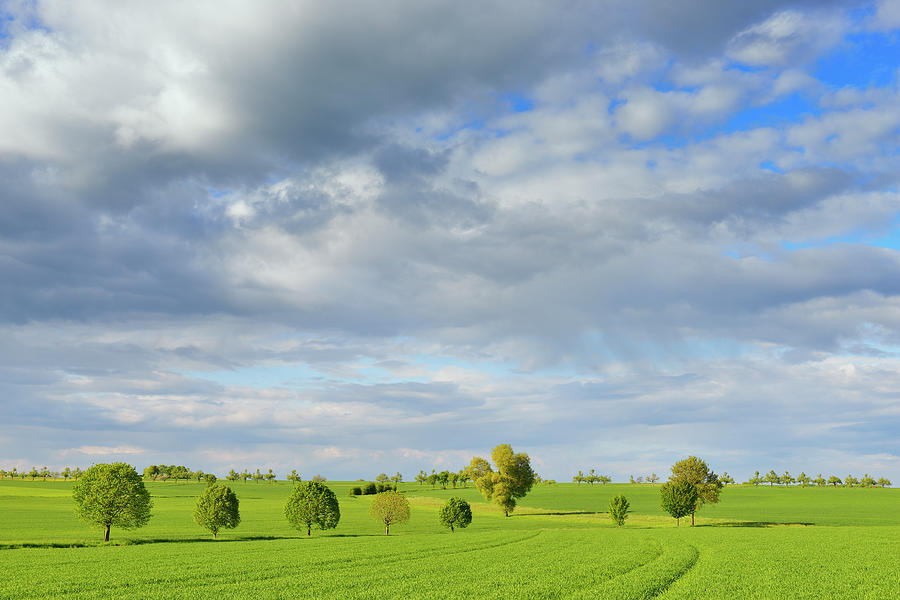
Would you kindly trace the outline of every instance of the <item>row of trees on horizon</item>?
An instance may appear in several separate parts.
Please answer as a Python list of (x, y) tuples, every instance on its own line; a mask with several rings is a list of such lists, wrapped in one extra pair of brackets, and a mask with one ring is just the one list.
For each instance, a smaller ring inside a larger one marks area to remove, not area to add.
[[(787, 470), (779, 476), (773, 469), (764, 475), (757, 471), (743, 484), (757, 486), (762, 484), (807, 487), (811, 486), (824, 487), (892, 487), (892, 482), (886, 477), (872, 477), (867, 473), (858, 478), (850, 474), (843, 478), (836, 475), (825, 477), (820, 473), (814, 478), (802, 472), (794, 478)], [(462, 487), (466, 489), (473, 480), (469, 466), (456, 471), (445, 470), (438, 472), (432, 468), (431, 473), (420, 470), (413, 480), (420, 485), (428, 484), (434, 489), (439, 486), (443, 489)], [(182, 465), (160, 465), (147, 466), (143, 472), (143, 479), (151, 481), (205, 481), (209, 474), (200, 469), (194, 470)], [(19, 471), (17, 467), (7, 470), (0, 469), (0, 478), (42, 479), (79, 479), (85, 472), (79, 467), (66, 467), (59, 471), (54, 471), (45, 466), (40, 468), (34, 467), (27, 471)], [(277, 480), (277, 474), (270, 468), (264, 472), (259, 467), (252, 471), (245, 469), (241, 472), (231, 469), (225, 479), (235, 481), (273, 482)], [(602, 484), (612, 483), (612, 478), (591, 468), (587, 475), (580, 471), (572, 478), (573, 483)], [(403, 475), (398, 471), (392, 477), (382, 472), (374, 479), (377, 483), (403, 483)], [(653, 473), (647, 476), (630, 477), (630, 484), (656, 484), (661, 478)], [(717, 478), (723, 484), (735, 484), (735, 480), (726, 471)], [(302, 478), (295, 469), (285, 476), (286, 481), (300, 482)], [(555, 484), (555, 480), (542, 478), (535, 472), (534, 483)], [(324, 476), (317, 474), (310, 480), (322, 482), (328, 480)]]

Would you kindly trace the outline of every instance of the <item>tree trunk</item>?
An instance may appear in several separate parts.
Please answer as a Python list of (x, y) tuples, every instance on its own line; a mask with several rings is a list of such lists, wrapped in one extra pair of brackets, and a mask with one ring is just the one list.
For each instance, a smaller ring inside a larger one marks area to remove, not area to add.
[(107, 542), (109, 541), (110, 531), (110, 526), (108, 523), (106, 526), (105, 533), (105, 537), (104, 541)]
[(214, 530), (213, 535), (214, 539), (217, 539), (217, 532), (215, 531)]
[(454, 533), (454, 528), (452, 524), (450, 525), (451, 533)]
[(389, 535), (389, 525), (386, 525), (385, 528), (385, 535)]
[(691, 525), (693, 528), (694, 524), (694, 513), (691, 513)]
[(310, 536), (311, 536), (311, 525), (308, 524), (307, 531), (307, 535)]
[(680, 527), (680, 519), (678, 518), (676, 518), (676, 527)]
[(509, 513), (508, 509), (505, 509), (505, 516), (508, 517), (509, 517)]

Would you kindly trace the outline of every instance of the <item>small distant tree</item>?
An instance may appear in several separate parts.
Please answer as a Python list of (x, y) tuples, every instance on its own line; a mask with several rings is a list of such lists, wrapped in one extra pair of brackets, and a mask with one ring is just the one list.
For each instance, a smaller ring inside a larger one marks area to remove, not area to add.
[(442, 507), (439, 512), (439, 520), (442, 525), (449, 528), (453, 534), (455, 527), (464, 528), (468, 526), (472, 520), (471, 508), (468, 502), (461, 498), (455, 497), (451, 497)]
[(853, 487), (859, 484), (859, 481), (854, 477), (850, 474), (848, 474), (846, 478), (844, 480), (844, 484), (848, 487)]
[(46, 481), (47, 478), (52, 476), (52, 474), (49, 468), (45, 466), (43, 467), (42, 467), (40, 471), (40, 475), (43, 481)]
[(622, 526), (627, 518), (630, 506), (625, 496), (620, 494), (610, 499), (608, 511), (609, 517), (616, 523), (618, 527)]
[(385, 528), (385, 535), (389, 535), (389, 529), (391, 525), (396, 525), (404, 523), (408, 521), (410, 516), (410, 509), (408, 500), (400, 493), (395, 491), (387, 491), (375, 495), (372, 500), (370, 507), (370, 515), (376, 520), (382, 523)]
[(290, 473), (286, 477), (287, 480), (292, 482), (296, 484), (302, 480), (300, 476), (300, 475), (297, 474), (296, 469), (292, 469)]
[(240, 475), (241, 478), (243, 482), (245, 482), (252, 477), (251, 473), (246, 469), (244, 469)]
[(604, 485), (611, 482), (611, 477), (604, 475), (600, 475), (597, 480), (602, 484)]
[(448, 474), (449, 481), (451, 485), (454, 490), (457, 486), (457, 483), (459, 479), (459, 475), (457, 472), (451, 471)]
[(71, 469), (67, 466), (66, 466), (61, 473), (65, 481), (69, 480), (68, 479), (71, 475)]
[(255, 473), (252, 476), (252, 480), (253, 478), (254, 482), (259, 483), (266, 476), (259, 470), (261, 469), (257, 468)]
[(795, 480), (793, 476), (791, 476), (789, 472), (785, 470), (784, 474), (779, 477), (779, 482), (784, 485), (789, 485), (793, 484)]
[(267, 473), (263, 476), (267, 481), (271, 483), (276, 481), (276, 475), (271, 468), (269, 468)]
[(821, 473), (811, 480), (812, 484), (813, 483), (817, 486), (825, 486), (827, 483), (826, 479), (823, 477)]
[(585, 480), (591, 485), (596, 482), (600, 481), (599, 477), (595, 470), (595, 469), (592, 468), (589, 473)]
[(420, 470), (420, 471), (415, 477), (415, 481), (420, 485), (424, 484), (427, 480), (428, 475), (427, 474), (424, 470)]
[(312, 477), (312, 481), (320, 482), (324, 483), (328, 479), (326, 477), (320, 474), (317, 474)]
[(284, 513), (289, 523), (296, 529), (301, 530), (305, 528), (309, 537), (313, 524), (321, 530), (336, 528), (340, 519), (340, 509), (337, 497), (332, 490), (322, 482), (314, 481), (301, 482), (294, 486), (285, 506)]
[(115, 526), (127, 529), (141, 527), (149, 521), (152, 502), (141, 477), (133, 467), (125, 463), (110, 463), (91, 466), (73, 486), (73, 497), (76, 515), (79, 519), (105, 529), (104, 541), (108, 542), (111, 527)]
[(763, 480), (763, 479), (760, 475), (759, 470), (755, 471), (754, 476), (750, 478), (747, 482), (748, 483), (757, 486), (764, 481)]
[(390, 480), (389, 476), (385, 473), (380, 473), (374, 480), (378, 483), (386, 483), (390, 481)]
[[(197, 499), (193, 514), (195, 522), (212, 533), (213, 537), (217, 539), (217, 533), (222, 529), (231, 529), (236, 527), (240, 524), (239, 500), (231, 488), (223, 484), (215, 484), (214, 478), (210, 484), (207, 478), (207, 486)], [(206, 477), (216, 477), (207, 473)]]
[(804, 473), (806, 472), (801, 471), (800, 475), (798, 475), (796, 479), (799, 484), (803, 487), (807, 487), (811, 482), (811, 478)]
[(462, 468), (458, 473), (458, 481), (462, 484), (463, 488), (467, 488), (467, 485), (471, 477), (470, 476), (467, 468)]
[(198, 469), (198, 470), (191, 473), (192, 478), (196, 479), (197, 482), (203, 481), (205, 477), (205, 475), (204, 471)]
[(214, 474), (210, 473), (205, 473), (203, 478), (207, 486), (208, 487), (213, 485), (217, 483), (217, 478)]
[(654, 484), (659, 481), (659, 478), (656, 473), (652, 473), (648, 478), (647, 476), (647, 481), (652, 484)]
[(735, 481), (732, 476), (727, 473), (728, 472), (723, 472), (723, 473), (719, 478), (719, 480), (723, 485), (728, 484), (733, 484), (736, 482)]
[(76, 467), (72, 474), (74, 479), (77, 480), (81, 477), (83, 476), (83, 471), (79, 468), (81, 467)]
[(32, 480), (33, 482), (40, 474), (36, 467), (32, 467), (32, 468), (28, 473)]
[(877, 483), (875, 479), (871, 477), (867, 472), (862, 478), (860, 478), (859, 484), (863, 487), (874, 487)]
[(584, 476), (582, 471), (579, 470), (577, 474), (573, 477), (573, 482), (577, 483), (578, 484), (583, 483), (585, 480), (585, 476)]
[(438, 475), (435, 473), (431, 473), (431, 474), (427, 476), (427, 483), (432, 487), (430, 488), (434, 489), (438, 481)]
[(828, 477), (827, 484), (833, 485), (833, 487), (837, 487), (837, 486), (842, 484), (842, 481), (840, 477), (833, 475)]
[(240, 473), (239, 475), (234, 469), (231, 469), (226, 477), (226, 479), (233, 482), (237, 481), (240, 477)]
[(444, 470), (437, 474), (437, 481), (441, 486), (442, 489), (446, 489), (450, 479), (450, 475), (448, 470)]
[(770, 484), (770, 486), (774, 484), (780, 484), (780, 478), (774, 470), (770, 470), (766, 475), (764, 479), (765, 482)]
[(637, 480), (636, 482), (635, 479), (633, 475), (630, 475), (630, 484), (637, 484)]
[(642, 476), (638, 476), (636, 479), (636, 483), (639, 484), (643, 484), (644, 482), (644, 477)]
[(403, 479), (403, 478), (400, 472), (398, 471), (391, 477), (391, 481), (396, 484), (402, 483)]
[(680, 518), (693, 514), (698, 498), (697, 489), (691, 482), (685, 479), (676, 479), (663, 484), (660, 489), (660, 502), (662, 509), (676, 519), (676, 526), (680, 526)]
[(884, 477), (880, 477), (877, 481), (877, 485), (884, 488), (884, 487), (888, 487), (892, 486), (892, 484), (890, 480)]

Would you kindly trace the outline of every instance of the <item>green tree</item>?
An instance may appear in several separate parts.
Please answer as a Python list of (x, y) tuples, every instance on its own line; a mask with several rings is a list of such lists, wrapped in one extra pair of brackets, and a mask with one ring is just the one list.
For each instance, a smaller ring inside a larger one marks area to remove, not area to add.
[(880, 477), (877, 481), (877, 485), (881, 486), (882, 487), (888, 487), (892, 486), (892, 484), (890, 480), (886, 478), (882, 477)]
[(815, 484), (817, 486), (825, 486), (827, 482), (825, 478), (820, 474), (822, 473), (818, 474), (816, 478), (812, 479), (811, 482)]
[(734, 484), (735, 482), (734, 478), (726, 472), (723, 472), (723, 473), (719, 478), (723, 485), (726, 484)]
[(586, 479), (587, 482), (592, 485), (593, 484), (600, 481), (599, 477), (595, 470), (595, 469), (592, 468), (589, 473)]
[(450, 475), (448, 470), (443, 470), (437, 474), (437, 481), (441, 486), (442, 489), (446, 489), (450, 479)]
[(61, 473), (65, 481), (66, 479), (66, 482), (71, 475), (71, 469), (67, 466), (66, 466)]
[(762, 477), (760, 475), (759, 470), (755, 471), (754, 476), (749, 479), (747, 483), (757, 486), (764, 481)]
[(198, 498), (193, 513), (194, 519), (197, 524), (210, 531), (215, 539), (220, 529), (231, 529), (236, 527), (240, 524), (239, 500), (231, 488), (223, 484), (212, 483), (208, 485)]
[(198, 469), (198, 470), (191, 473), (191, 476), (198, 482), (203, 481), (205, 476), (205, 475), (204, 471)]
[(723, 486), (715, 473), (711, 471), (703, 460), (695, 456), (691, 456), (675, 463), (672, 467), (672, 474), (669, 481), (684, 480), (695, 486), (697, 493), (697, 497), (694, 509), (691, 513), (691, 525), (694, 526), (694, 514), (706, 503), (719, 503), (719, 493)]
[(769, 483), (771, 487), (771, 485), (780, 483), (780, 478), (774, 470), (770, 470), (766, 475), (763, 482)]
[(785, 470), (784, 474), (779, 477), (779, 482), (784, 485), (789, 485), (793, 484), (795, 480), (793, 476), (791, 476), (789, 472)]
[(237, 481), (240, 477), (240, 473), (239, 475), (234, 469), (231, 469), (226, 477), (226, 479), (233, 482)]
[(40, 474), (36, 467), (33, 466), (31, 470), (28, 473), (32, 480), (33, 482)]
[(663, 484), (660, 489), (660, 502), (662, 509), (676, 519), (676, 526), (680, 526), (680, 518), (684, 517), (690, 514), (692, 515), (698, 500), (698, 495), (696, 486), (686, 479), (675, 479)]
[(598, 480), (600, 483), (604, 485), (611, 482), (611, 477), (604, 475), (599, 475)]
[(525, 453), (514, 454), (510, 444), (500, 444), (492, 450), (492, 459), (497, 470), (493, 470), (488, 462), (482, 458), (478, 457), (473, 458), (469, 468), (473, 480), (485, 499), (492, 500), (502, 507), (506, 516), (515, 508), (517, 499), (524, 497), (531, 489), (534, 483), (535, 474), (530, 464), (530, 457)]
[(276, 475), (270, 467), (264, 477), (268, 482), (275, 482), (277, 477), (276, 476)]
[(404, 523), (408, 521), (410, 516), (410, 509), (408, 500), (400, 493), (395, 491), (386, 491), (376, 494), (373, 498), (370, 505), (370, 515), (376, 520), (382, 523), (385, 528), (385, 534), (389, 536), (389, 529), (391, 525), (396, 525)]
[(874, 487), (877, 483), (875, 479), (871, 477), (867, 472), (860, 480), (859, 482), (862, 487)]
[(659, 479), (659, 478), (655, 473), (651, 473), (651, 474), (648, 478), (647, 476), (647, 481), (651, 483), (651, 484), (655, 484)]
[(241, 478), (243, 482), (245, 482), (252, 477), (251, 473), (245, 468), (240, 475)]
[(426, 479), (427, 483), (431, 486), (432, 489), (434, 489), (438, 480), (438, 475), (434, 472), (429, 475), (428, 475)]
[(610, 499), (608, 510), (609, 517), (620, 527), (623, 525), (628, 516), (630, 505), (625, 496), (620, 494)]
[(577, 474), (573, 477), (573, 482), (579, 484), (585, 481), (585, 477), (582, 471), (579, 470)]
[(805, 474), (805, 472), (801, 471), (800, 475), (797, 476), (796, 481), (803, 487), (807, 487), (812, 481), (810, 477)]
[(385, 473), (380, 473), (375, 479), (376, 482), (381, 483), (386, 483), (390, 481), (390, 480), (389, 476)]
[(471, 507), (467, 501), (458, 497), (450, 497), (441, 508), (439, 512), (439, 522), (444, 526), (449, 528), (453, 534), (455, 527), (464, 528), (471, 524), (472, 518)]
[(81, 467), (76, 467), (72, 474), (73, 478), (76, 480), (83, 476), (83, 471), (79, 468)]
[(214, 474), (210, 473), (205, 473), (203, 477), (203, 479), (208, 487), (213, 485), (217, 482), (217, 478)]
[(850, 474), (848, 474), (846, 478), (844, 480), (844, 484), (848, 487), (853, 487), (859, 484), (859, 481), (854, 477)]
[(305, 481), (295, 485), (285, 505), (284, 514), (290, 524), (296, 529), (301, 530), (306, 527), (308, 537), (310, 535), (313, 524), (321, 530), (336, 528), (340, 519), (340, 509), (337, 497), (332, 490), (322, 482), (316, 481)]
[(292, 469), (292, 471), (286, 477), (287, 480), (295, 483), (295, 484), (303, 480), (301, 478), (300, 476), (296, 471), (296, 469)]
[(402, 483), (403, 479), (402, 474), (398, 471), (390, 478), (393, 483), (397, 484)]
[(265, 478), (265, 475), (261, 472), (259, 468), (257, 468), (255, 473), (251, 476), (253, 480), (257, 483), (258, 483)]
[(420, 470), (420, 472), (416, 475), (415, 480), (419, 485), (421, 485), (426, 482), (427, 482), (428, 475), (427, 474), (424, 470)]
[(841, 485), (842, 481), (840, 477), (833, 475), (828, 478), (827, 483), (836, 487), (839, 485)]
[(76, 516), (82, 520), (105, 529), (104, 541), (109, 541), (110, 527), (115, 526), (127, 529), (141, 527), (149, 521), (152, 502), (140, 476), (132, 466), (125, 463), (104, 464), (91, 466), (73, 486), (73, 495)]

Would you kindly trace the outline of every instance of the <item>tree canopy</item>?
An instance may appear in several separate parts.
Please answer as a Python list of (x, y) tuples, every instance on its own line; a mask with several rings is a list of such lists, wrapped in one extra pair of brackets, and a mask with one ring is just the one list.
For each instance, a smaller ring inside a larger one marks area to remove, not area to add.
[(104, 541), (109, 541), (110, 527), (115, 526), (127, 529), (141, 527), (149, 521), (152, 502), (140, 475), (132, 466), (125, 463), (103, 463), (91, 466), (73, 486), (73, 497), (76, 515), (79, 519), (105, 529)]
[(236, 527), (240, 524), (239, 500), (231, 488), (223, 484), (212, 483), (208, 485), (198, 498), (193, 513), (194, 519), (197, 524), (210, 531), (215, 539), (220, 529), (231, 529)]
[(489, 462), (482, 458), (478, 457), (473, 458), (468, 470), (471, 477), (486, 500), (492, 500), (503, 508), (506, 516), (515, 508), (517, 499), (524, 497), (531, 489), (535, 481), (536, 474), (531, 467), (529, 455), (525, 453), (514, 454), (510, 444), (501, 444), (493, 449), (491, 456), (496, 468), (496, 472)]
[(660, 499), (661, 507), (676, 520), (677, 527), (681, 518), (693, 513), (698, 498), (697, 487), (686, 479), (676, 479), (663, 484), (660, 489)]
[(471, 507), (467, 501), (458, 497), (450, 497), (441, 508), (439, 512), (439, 520), (442, 525), (449, 528), (454, 533), (455, 527), (464, 528), (471, 524), (472, 518)]
[(410, 509), (408, 500), (400, 493), (395, 491), (387, 491), (376, 494), (373, 498), (370, 507), (370, 516), (384, 524), (385, 530), (385, 534), (389, 536), (389, 529), (391, 525), (402, 524), (409, 520), (410, 514)]
[(340, 520), (340, 510), (338, 501), (334, 492), (323, 483), (318, 481), (305, 481), (295, 485), (286, 503), (284, 510), (285, 517), (293, 527), (299, 530), (306, 528), (308, 537), (311, 533), (313, 524), (321, 530), (335, 528)]
[(696, 488), (697, 495), (694, 507), (690, 512), (692, 526), (694, 523), (694, 514), (706, 503), (719, 503), (719, 493), (723, 486), (717, 475), (709, 469), (705, 461), (695, 456), (691, 456), (675, 463), (672, 467), (672, 474), (669, 481), (686, 481)]

